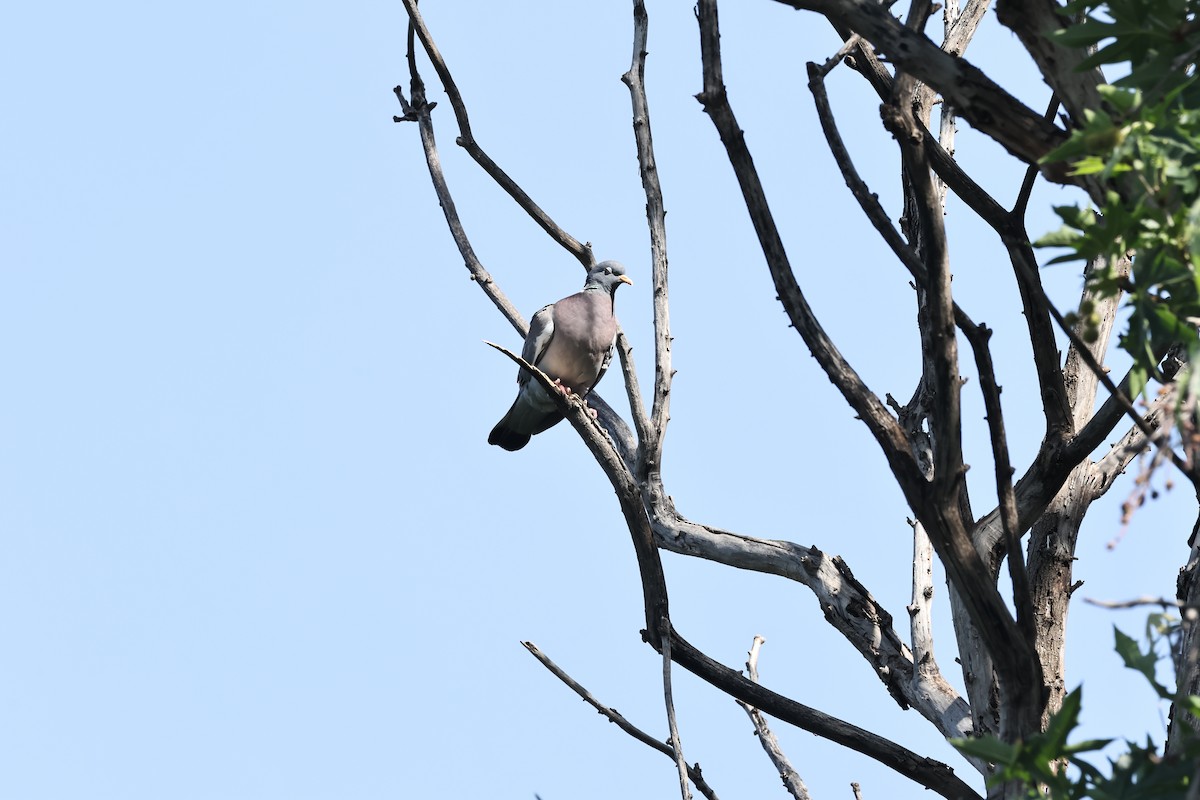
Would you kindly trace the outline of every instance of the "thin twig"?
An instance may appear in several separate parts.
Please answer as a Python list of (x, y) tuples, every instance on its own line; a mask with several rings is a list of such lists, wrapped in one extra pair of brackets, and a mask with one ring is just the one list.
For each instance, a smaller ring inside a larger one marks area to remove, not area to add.
[[(1018, 530), (1025, 532), (1040, 516), (1065, 483), (1072, 471), (1099, 446), (1125, 414), (1116, 396), (1110, 396), (1074, 436), (1065, 442), (1058, 438), (1047, 437), (1028, 468), (1017, 483), (1015, 489), (1019, 514)], [(1145, 444), (1146, 438), (1141, 426), (1134, 426), (1111, 449), (1109, 454), (1092, 467), (1096, 479), (1092, 486), (1097, 498), (1112, 486), (1112, 479), (1137, 452), (1132, 452), (1119, 456), (1113, 455), (1136, 441)], [(981, 551), (1002, 555), (1003, 534), (1000, 519), (1000, 510), (997, 506), (978, 520), (971, 536)], [(1170, 413), (1160, 397), (1143, 416), (1146, 426), (1157, 431), (1161, 424), (1161, 413)], [(1118, 384), (1122, 396), (1127, 396), (1131, 376), (1127, 374)], [(993, 570), (1000, 565), (997, 561), (992, 563)]]
[(863, 800), (862, 794), (860, 788), (860, 784), (857, 782), (851, 782), (851, 786), (853, 794), (855, 800)]
[(458, 88), (427, 27), (418, 9), (417, 0), (402, 0), (410, 21), (445, 89), (455, 114), (459, 129), (458, 143), (517, 203), (544, 231), (582, 263), (585, 268), (589, 268), (596, 263), (589, 243), (582, 244), (554, 222), (510, 176), (493, 161), (474, 139), (466, 107)]
[[(864, 49), (869, 47), (869, 43), (865, 43), (859, 35), (855, 33), (850, 35), (843, 43), (839, 50), (822, 65), (818, 69), (822, 79), (826, 76), (853, 50), (861, 46)], [(810, 66), (810, 77), (811, 75), (811, 64)]]
[[(423, 82), (419, 74), (410, 48), (409, 62), (412, 99), (411, 103), (405, 100), (401, 86), (396, 86), (394, 91), (405, 114), (404, 119), (417, 119), (425, 157), (433, 185), (450, 231), (473, 281), (475, 281), (522, 337), (526, 335), (529, 327), (520, 313), (512, 304), (491, 277), (476, 255), (459, 216), (443, 172), (429, 112), (432, 106), (426, 102)], [(410, 23), (410, 33), (414, 26)]]
[(1178, 599), (1162, 597), (1144, 596), (1124, 601), (1112, 601), (1089, 598), (1084, 598), (1084, 603), (1108, 609), (1130, 609), (1149, 606), (1157, 606), (1163, 608), (1188, 608), (1189, 606)]
[(731, 107), (723, 82), (716, 5), (715, 0), (702, 0), (698, 3), (703, 79), (703, 91), (696, 97), (712, 121), (725, 147), (779, 298), (788, 317), (823, 370), (875, 437), (899, 482), (911, 491), (920, 491), (924, 482), (908, 446), (904, 432), (883, 403), (866, 385), (833, 343), (808, 304), (796, 278), (744, 136)]
[[(786, 789), (797, 800), (810, 800), (810, 796), (804, 783), (783, 752), (777, 739), (769, 728), (763, 715), (755, 708), (739, 700), (738, 703), (749, 716), (761, 745), (774, 765)], [(763, 637), (755, 635), (746, 663), (748, 678), (758, 684), (757, 660), (761, 646), (766, 641)]]
[(645, 62), (647, 54), (648, 16), (643, 0), (633, 0), (634, 33), (631, 68), (621, 77), (630, 92), (633, 117), (633, 127), (641, 179), (646, 199), (646, 212), (650, 238), (653, 275), (653, 299), (655, 342), (655, 377), (651, 424), (643, 438), (638, 474), (642, 480), (657, 476), (661, 465), (664, 439), (669, 418), (671, 385), (673, 376), (668, 291), (668, 266), (663, 195), (656, 164), (645, 84)]
[[(672, 657), (674, 661), (723, 692), (770, 715), (872, 758), (950, 800), (982, 800), (978, 793), (957, 776), (949, 766), (914, 752), (869, 730), (851, 724), (774, 692), (753, 682), (738, 672), (714, 660), (693, 646), (672, 629)], [(701, 0), (702, 4), (711, 0)]]
[[(1046, 122), (967, 61), (943, 51), (920, 31), (910, 29), (898, 20), (885, 5), (873, 0), (777, 0), (796, 8), (814, 11), (861, 35), (902, 69), (911, 73), (955, 104), (960, 114), (978, 130), (990, 136), (1025, 163), (1034, 163), (1067, 138), (1064, 131)], [(1048, 173), (1059, 182), (1071, 182), (1067, 170), (1050, 169)]]
[(847, 186), (869, 220), (896, 256), (919, 282), (924, 282), (925, 266), (917, 255), (896, 230), (880, 202), (877, 194), (871, 191), (856, 169), (838, 129), (825, 86), (824, 80), (829, 65), (838, 63), (840, 56), (836, 55), (821, 66), (809, 61), (807, 68), (809, 79), (808, 86), (813, 96), (820, 123), (830, 150)]
[[(640, 454), (650, 434), (650, 418), (646, 408), (632, 354), (632, 346), (622, 330), (618, 330), (615, 345), (620, 361), (623, 375), (625, 379), (626, 392), (634, 425), (638, 439), (637, 453)], [(633, 465), (639, 456), (628, 462)]]
[(661, 641), (663, 690), (669, 728), (670, 743), (673, 750), (679, 775), (681, 798), (685, 800), (691, 800), (687, 766), (682, 749), (673, 700), (671, 676), (672, 667), (670, 629), (669, 620), (664, 618), (661, 624), (662, 636)]
[[(1034, 365), (1038, 380), (1046, 425), (1046, 443), (1057, 443), (1073, 431), (1071, 410), (1058, 347), (1050, 317), (1037, 298), (1044, 295), (1040, 274), (1036, 268), (1022, 270), (1019, 265), (1037, 265), (1021, 220), (1013, 217), (1013, 229), (1023, 232), (1018, 236), (1002, 236), (1012, 264), (1032, 349)], [(1090, 407), (1090, 402), (1079, 405)]]
[[(1071, 401), (1068, 394), (1054, 330), (1047, 311), (1038, 301), (1041, 284), (1040, 272), (1035, 268), (1014, 271), (1031, 344), (1046, 424), (1046, 444), (1058, 441), (1074, 432), (1076, 426), (1072, 425)], [(1025, 224), (1025, 214), (1039, 171), (1036, 165), (1030, 165), (1027, 169), (1006, 227), (999, 230), (1014, 267), (1019, 260), (1027, 265), (1036, 265)], [(1057, 98), (1052, 96), (1044, 116), (1047, 121), (1053, 121), (1059, 105)], [(1077, 403), (1077, 407), (1091, 409), (1091, 398)]]
[(1001, 388), (997, 383), (989, 343), (992, 331), (982, 324), (966, 334), (974, 354), (984, 401), (994, 461), (994, 470), (999, 508), (1008, 551), (1007, 555), (1017, 623), (1031, 648), (1036, 644), (1035, 620), (1028, 575), (1020, 542), (1019, 518), (1012, 478), (1014, 471), (1011, 465), (1000, 399)]
[[(1097, 479), (1093, 482), (1092, 494), (1096, 499), (1104, 494), (1118, 475), (1124, 472), (1129, 463), (1145, 450), (1148, 443), (1144, 434), (1136, 427), (1132, 427), (1116, 442), (1110, 447), (1110, 451), (1091, 465), (1091, 475)], [(1152, 403), (1144, 416), (1147, 422), (1157, 430), (1162, 425), (1164, 418), (1168, 421), (1176, 406), (1179, 390), (1177, 385), (1171, 384)]]
[[(659, 740), (636, 727), (613, 708), (606, 706), (538, 649), (534, 643), (527, 641), (521, 643), (541, 664), (585, 701), (622, 730), (635, 739), (675, 760), (676, 756), (671, 746)], [(716, 793), (706, 782), (698, 765), (687, 767), (687, 773), (699, 792), (709, 800), (718, 800)]]
[(1080, 359), (1094, 372), (1098, 379), (1121, 409), (1146, 436), (1148, 440), (1165, 449), (1172, 464), (1191, 480), (1194, 480), (1185, 461), (1170, 448), (1169, 442), (1161, 441), (1154, 429), (1137, 410), (1130, 399), (1114, 382), (1092, 352), (1089, 346), (1066, 320), (1046, 294), (1039, 281), (1035, 281), (1029, 274), (1032, 270), (1026, 263), (1019, 261), (1015, 264), (1036, 287), (1037, 298), (1049, 312), (1060, 328), (1067, 336), (1078, 351)]
[[(858, 172), (841, 136), (829, 100), (824, 81), (824, 77), (839, 56), (835, 55), (822, 66), (809, 62), (807, 66), (809, 77), (809, 86), (828, 146), (848, 188), (867, 218), (881, 235), (885, 242), (919, 285), (925, 285), (928, 279), (925, 265), (919, 256), (894, 227), (877, 194), (871, 191)], [(962, 309), (955, 303), (953, 307), (956, 326), (969, 327), (975, 325)]]
[[(1022, 220), (1024, 218), (1034, 185), (1039, 174), (1038, 166), (1035, 164), (1028, 167), (1019, 190), (1011, 213), (1014, 218)], [(1052, 94), (1044, 116), (1047, 121), (1053, 122), (1061, 105), (1057, 95)]]
[[(412, 53), (410, 36), (409, 62), (412, 101), (406, 100), (401, 86), (395, 87), (394, 92), (404, 112), (404, 117), (396, 117), (396, 121), (417, 121), (425, 157), (433, 185), (449, 229), (470, 276), (510, 323), (522, 338), (528, 333), (528, 324), (481, 263), (475, 252), (459, 216), (442, 168), (430, 112), (436, 104), (426, 101), (424, 84), (417, 69), (415, 58)], [(590, 393), (589, 402), (625, 461), (633, 463), (635, 446), (632, 435), (624, 421), (597, 393)]]
[[(939, 145), (921, 121), (917, 120), (919, 132), (926, 137), (930, 163), (935, 172), (965, 204), (998, 232), (1005, 230), (1009, 220), (1009, 212), (993, 198), (960, 167), (951, 154)], [(892, 94), (893, 78), (887, 71), (868, 42), (860, 41), (853, 55), (853, 66), (868, 82), (883, 102), (889, 100)], [(832, 26), (847, 41), (856, 36), (835, 20), (830, 19)], [(968, 5), (968, 11), (979, 5), (978, 0), (973, 0)], [(965, 12), (958, 25), (964, 25)]]

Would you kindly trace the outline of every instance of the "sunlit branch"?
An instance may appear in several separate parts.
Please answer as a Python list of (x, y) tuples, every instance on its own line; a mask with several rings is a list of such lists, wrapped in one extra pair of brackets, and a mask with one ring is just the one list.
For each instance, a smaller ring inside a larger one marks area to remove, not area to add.
[(930, 663), (915, 665), (913, 655), (894, 630), (892, 615), (882, 607), (842, 558), (791, 542), (750, 537), (687, 520), (677, 514), (665, 498), (650, 507), (655, 539), (660, 548), (736, 568), (780, 576), (804, 585), (813, 593), (824, 618), (858, 650), (901, 708), (913, 708), (934, 725), (944, 737), (966, 736), (971, 734), (971, 711), (968, 705)]
[(655, 378), (651, 425), (642, 436), (641, 460), (638, 465), (639, 478), (646, 479), (659, 473), (666, 429), (669, 420), (671, 383), (673, 378), (668, 290), (668, 262), (667, 257), (664, 202), (655, 158), (645, 83), (645, 62), (647, 54), (648, 17), (643, 0), (634, 0), (633, 8), (634, 28), (633, 53), (631, 67), (621, 78), (630, 90), (633, 118), (633, 128), (642, 183), (646, 199), (646, 212), (650, 238), (653, 275), (653, 297), (655, 344)]
[[(434, 105), (426, 101), (423, 83), (416, 68), (415, 58), (410, 57), (408, 61), (411, 70), (412, 98), (411, 102), (405, 98), (400, 86), (394, 90), (404, 113), (397, 121), (417, 121), (425, 157), (433, 185), (453, 239), (473, 280), (523, 338), (528, 333), (528, 325), (479, 260), (466, 233), (444, 175), (436, 143), (430, 111)], [(627, 425), (598, 393), (589, 393), (588, 401), (624, 459), (633, 463), (635, 444)]]
[(396, 121), (417, 120), (425, 157), (434, 189), (451, 233), (473, 281), (475, 281), (522, 337), (526, 335), (529, 327), (520, 313), (500, 289), (477, 257), (459, 216), (442, 169), (430, 113), (431, 105), (426, 102), (424, 86), (411, 53), (411, 32), (413, 28), (410, 23), (410, 51), (409, 63), (412, 100), (408, 102), (405, 98), (401, 87), (397, 86), (394, 91), (405, 114)]
[(671, 637), (669, 631), (669, 620), (664, 617), (661, 621), (662, 632), (659, 647), (662, 657), (663, 692), (668, 722), (670, 744), (673, 750), (679, 776), (681, 796), (682, 800), (691, 800), (688, 772), (688, 766), (684, 757), (676, 716), (673, 697), (671, 676), (672, 668)]
[(417, 0), (402, 0), (410, 21), (445, 89), (455, 114), (459, 129), (458, 143), (517, 203), (544, 231), (582, 263), (585, 268), (589, 268), (596, 263), (590, 245), (581, 243), (555, 223), (510, 176), (493, 161), (474, 139), (471, 129), (467, 109), (459, 90), (418, 9)]

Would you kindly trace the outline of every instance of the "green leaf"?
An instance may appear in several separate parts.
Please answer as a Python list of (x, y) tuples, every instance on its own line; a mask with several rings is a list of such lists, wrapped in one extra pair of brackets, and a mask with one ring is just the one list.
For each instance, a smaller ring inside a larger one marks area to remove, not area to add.
[[(1189, 252), (1193, 265), (1200, 265), (1200, 197), (1191, 206), (1185, 219), (1184, 235), (1187, 241)], [(1200, 270), (1193, 270), (1193, 274), (1200, 273)]]
[(1142, 653), (1136, 640), (1124, 633), (1114, 626), (1116, 645), (1115, 650), (1121, 657), (1126, 667), (1144, 675), (1161, 698), (1171, 699), (1173, 694), (1160, 684), (1156, 679), (1156, 666), (1158, 659), (1152, 650)]
[(1135, 398), (1142, 393), (1148, 381), (1148, 369), (1140, 365), (1136, 365), (1129, 370), (1130, 397)]
[(1065, 142), (1042, 157), (1038, 163), (1045, 164), (1072, 160), (1087, 155), (1089, 150), (1081, 132), (1077, 131)]
[(1003, 742), (993, 737), (988, 736), (980, 738), (967, 738), (949, 739), (950, 743), (963, 754), (976, 757), (993, 764), (1002, 765), (1009, 765), (1013, 764), (1019, 751), (1018, 747)]
[(1095, 212), (1091, 207), (1069, 206), (1056, 206), (1052, 208), (1067, 226), (1082, 231), (1095, 226), (1097, 221)]
[(1082, 687), (1078, 687), (1065, 697), (1059, 711), (1052, 716), (1042, 739), (1039, 755), (1049, 760), (1060, 758), (1066, 753), (1066, 741), (1069, 734), (1078, 725), (1078, 717), (1081, 706)]
[(1109, 84), (1102, 84), (1097, 87), (1098, 93), (1117, 110), (1126, 113), (1142, 103), (1142, 94), (1140, 90), (1131, 90)]
[(1116, 35), (1114, 30), (1117, 26), (1113, 23), (1089, 18), (1081, 23), (1055, 32), (1053, 37), (1066, 47), (1086, 47), (1094, 44), (1102, 40)]
[(1070, 175), (1075, 176), (1088, 175), (1099, 173), (1104, 171), (1108, 165), (1106, 161), (1097, 156), (1087, 156), (1074, 162)]
[(1087, 256), (1077, 253), (1072, 253), (1056, 257), (1046, 262), (1044, 266), (1050, 266), (1056, 264), (1082, 260), (1085, 261), (1089, 260)]
[(1067, 745), (1063, 749), (1064, 755), (1074, 755), (1079, 753), (1095, 751), (1102, 749), (1111, 743), (1114, 739), (1093, 739)]
[(1063, 226), (1056, 230), (1044, 235), (1033, 243), (1034, 247), (1042, 248), (1051, 247), (1072, 247), (1081, 239), (1081, 235), (1078, 231), (1067, 226)]

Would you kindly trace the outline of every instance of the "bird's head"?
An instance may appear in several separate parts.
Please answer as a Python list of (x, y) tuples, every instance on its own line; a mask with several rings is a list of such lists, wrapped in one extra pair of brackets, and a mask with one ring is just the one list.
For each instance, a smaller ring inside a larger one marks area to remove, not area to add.
[(616, 261), (609, 260), (598, 263), (589, 270), (584, 289), (593, 288), (603, 289), (612, 295), (618, 286), (622, 283), (632, 285), (632, 280), (626, 276), (624, 266)]

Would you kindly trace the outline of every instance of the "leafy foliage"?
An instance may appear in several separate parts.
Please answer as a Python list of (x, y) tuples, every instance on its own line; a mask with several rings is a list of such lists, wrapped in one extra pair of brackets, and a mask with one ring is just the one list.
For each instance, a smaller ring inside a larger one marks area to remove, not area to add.
[[(1099, 209), (1064, 206), (1055, 209), (1064, 225), (1035, 243), (1038, 247), (1065, 247), (1069, 251), (1049, 263), (1076, 261), (1105, 264), (1089, 273), (1091, 284), (1105, 296), (1127, 291), (1132, 318), (1120, 345), (1135, 359), (1135, 389), (1139, 392), (1167, 346), (1185, 341), (1192, 356), (1198, 353), (1194, 326), (1200, 322), (1200, 144), (1200, 92), (1195, 67), (1200, 48), (1200, 0), (1075, 0), (1066, 10), (1082, 16), (1082, 21), (1055, 34), (1065, 46), (1095, 48), (1082, 68), (1129, 64), (1129, 75), (1099, 88), (1106, 107), (1086, 110), (1081, 125), (1065, 143), (1046, 156), (1044, 162), (1070, 162), (1074, 175), (1091, 177), (1103, 187), (1104, 203)], [(1084, 335), (1095, 328), (1091, 310), (1080, 308)], [(1127, 275), (1119, 266), (1125, 257), (1136, 254)]]
[[(1185, 800), (1188, 796), (1200, 750), (1200, 743), (1193, 738), (1181, 753), (1164, 758), (1149, 738), (1144, 745), (1126, 740), (1126, 750), (1114, 759), (1108, 759), (1108, 775), (1081, 755), (1099, 751), (1114, 740), (1104, 739), (1068, 743), (1069, 736), (1078, 727), (1082, 701), (1081, 687), (1069, 693), (1043, 733), (1026, 741), (1009, 744), (992, 737), (952, 740), (952, 744), (965, 754), (983, 759), (995, 765), (996, 771), (988, 785), (1016, 782), (1026, 787), (1028, 797), (1055, 800), (1150, 800)], [(1178, 629), (1178, 621), (1161, 614), (1149, 617), (1146, 632), (1149, 643), (1144, 653), (1135, 639), (1114, 628), (1117, 652), (1127, 667), (1144, 675), (1157, 694), (1164, 699), (1175, 700), (1175, 695), (1157, 680), (1158, 644), (1168, 641)], [(1200, 707), (1200, 697), (1179, 698), (1177, 715), (1185, 711), (1194, 715)]]

